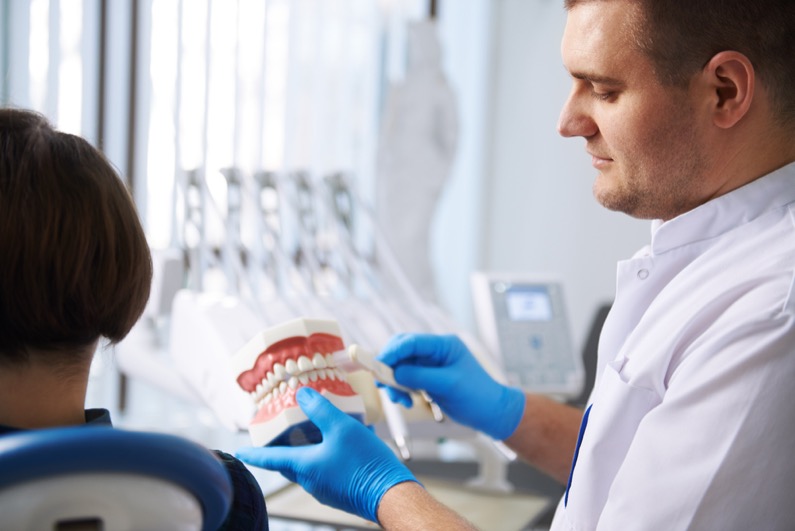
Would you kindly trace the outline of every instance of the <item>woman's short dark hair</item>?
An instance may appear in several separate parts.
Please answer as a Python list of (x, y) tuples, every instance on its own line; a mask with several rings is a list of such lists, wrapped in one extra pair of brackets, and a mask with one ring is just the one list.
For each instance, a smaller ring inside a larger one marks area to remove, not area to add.
[(29, 349), (67, 351), (79, 351), (103, 337), (114, 343), (123, 339), (141, 315), (148, 299), (152, 274), (152, 262), (145, 235), (129, 192), (108, 160), (83, 138), (54, 130), (44, 117), (34, 112), (6, 108), (0, 110), (0, 360), (13, 362), (27, 359)]
[[(795, 0), (629, 0), (639, 7), (640, 16), (634, 29), (634, 37), (639, 47), (651, 60), (661, 82), (674, 86), (683, 87), (719, 52), (729, 50), (740, 52), (748, 57), (769, 93), (778, 122), (795, 130), (795, 24)], [(574, 6), (598, 0), (564, 0), (565, 7), (571, 10)]]

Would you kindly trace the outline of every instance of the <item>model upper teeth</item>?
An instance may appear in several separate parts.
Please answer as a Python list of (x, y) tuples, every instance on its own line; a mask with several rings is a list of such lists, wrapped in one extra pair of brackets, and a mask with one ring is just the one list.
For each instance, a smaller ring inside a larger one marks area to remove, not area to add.
[(250, 395), (259, 407), (286, 393), (287, 389), (296, 389), (299, 385), (306, 385), (319, 379), (326, 379), (346, 381), (346, 377), (344, 372), (336, 368), (332, 354), (324, 355), (316, 352), (311, 359), (307, 356), (300, 356), (297, 360), (289, 359), (283, 364), (277, 363), (273, 365), (273, 370), (268, 372)]
[(298, 360), (297, 367), (298, 371), (302, 373), (310, 371), (314, 369), (313, 362), (309, 360), (309, 357), (301, 356)]

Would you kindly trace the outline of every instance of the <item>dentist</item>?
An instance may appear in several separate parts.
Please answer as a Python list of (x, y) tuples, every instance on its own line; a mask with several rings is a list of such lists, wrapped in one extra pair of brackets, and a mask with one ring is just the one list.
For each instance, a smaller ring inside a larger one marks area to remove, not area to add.
[[(795, 2), (788, 0), (564, 0), (569, 15), (562, 41), (562, 59), (572, 79), (572, 90), (560, 116), (559, 131), (565, 137), (583, 137), (597, 173), (592, 192), (604, 207), (652, 222), (651, 242), (617, 267), (617, 296), (600, 338), (597, 380), (585, 412), (496, 383), (487, 375), (457, 337), (398, 335), (381, 353), (402, 386), (426, 390), (451, 418), (503, 441), (523, 458), (568, 486), (552, 525), (553, 530), (795, 529), (795, 459), (791, 456), (795, 434), (795, 184)], [(466, 529), (470, 524), (431, 498), (405, 466), (366, 428), (342, 414), (309, 389), (298, 391), (299, 404), (323, 433), (324, 441), (309, 447), (243, 449), (238, 456), (249, 463), (282, 472), (324, 502), (378, 522), (386, 529)], [(396, 401), (408, 396), (392, 390)]]

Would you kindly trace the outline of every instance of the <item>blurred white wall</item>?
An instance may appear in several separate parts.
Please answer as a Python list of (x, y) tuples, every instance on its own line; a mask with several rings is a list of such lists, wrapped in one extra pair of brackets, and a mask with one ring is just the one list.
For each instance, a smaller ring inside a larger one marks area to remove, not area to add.
[(505, 271), (535, 271), (559, 275), (564, 281), (575, 343), (580, 348), (597, 305), (614, 297), (616, 261), (628, 257), (648, 240), (649, 222), (634, 220), (622, 214), (607, 211), (594, 200), (591, 189), (595, 173), (581, 139), (563, 139), (556, 132), (557, 117), (570, 89), (570, 81), (561, 61), (559, 47), (566, 17), (561, 0), (461, 0), (446, 3), (439, 23), (450, 77), (461, 99), (462, 143), (450, 187), (442, 200), (434, 233), (434, 257), (442, 302), (461, 321), (474, 326), (467, 275), (474, 269)]
[[(440, 0), (438, 26), (447, 76), (458, 97), (460, 129), (456, 159), (432, 227), (432, 258), (442, 304), (464, 325), (474, 328), (469, 282), (471, 272), (479, 269), (551, 272), (560, 275), (565, 283), (576, 345), (580, 345), (596, 305), (613, 297), (615, 261), (628, 256), (648, 239), (648, 223), (603, 210), (590, 195), (594, 173), (582, 139), (561, 139), (556, 132), (557, 115), (569, 91), (569, 79), (560, 61), (559, 44), (566, 18), (561, 0)], [(77, 54), (77, 9), (60, 9), (61, 2), (48, 0), (12, 0), (0, 16), (0, 66), (12, 73), (0, 82), (0, 100), (44, 110), (63, 128), (77, 105), (60, 105), (55, 95), (77, 86), (80, 76), (54, 74), (57, 58), (72, 65), (72, 57), (90, 57), (90, 53)], [(104, 149), (123, 172), (127, 167), (127, 91), (130, 0), (109, 3)], [(367, 26), (357, 41), (368, 54), (356, 64), (387, 63), (379, 66), (389, 73), (402, 62), (401, 46), (390, 41), (401, 33), (388, 31), (381, 43), (380, 33), (388, 28)], [(152, 178), (145, 183), (138, 179), (137, 196), (153, 190), (156, 181), (171, 187), (175, 164), (158, 159), (155, 166), (136, 159), (134, 167)], [(379, 5), (390, 17), (383, 24), (425, 16), (428, 0), (380, 0)], [(352, 109), (377, 108), (376, 83), (385, 72), (375, 72), (372, 82), (357, 70), (348, 79), (367, 85), (366, 90), (344, 92)], [(354, 137), (358, 173), (367, 176), (373, 149), (360, 139), (372, 141), (376, 112), (367, 112), (367, 125)], [(380, 23), (375, 5), (365, 1), (337, 3), (349, 7), (358, 28)], [(82, 0), (86, 41), (98, 47), (96, 22), (99, 9), (98, 0)], [(157, 122), (150, 127), (138, 116), (138, 134), (150, 135), (151, 145), (169, 146), (174, 133)], [(332, 6), (320, 0), (272, 0), (271, 9), (290, 7), (307, 15), (315, 14), (318, 5)], [(170, 88), (162, 100), (142, 98), (137, 113), (171, 122), (172, 112), (160, 112), (155, 102), (174, 99)], [(300, 83), (307, 88), (322, 87), (322, 91), (307, 90), (311, 101), (326, 101), (328, 83)], [(82, 63), (85, 90), (96, 77), (96, 59)], [(167, 198), (151, 209), (170, 219), (171, 198)], [(147, 224), (163, 228), (163, 240), (170, 238), (169, 223), (152, 219)], [(154, 4), (140, 1), (142, 21), (148, 21)], [(280, 18), (271, 16), (275, 29), (290, 29)], [(309, 64), (301, 76), (325, 73)], [(326, 123), (350, 126), (353, 121), (328, 119)], [(312, 16), (305, 17), (309, 29), (320, 23)], [(141, 51), (139, 73), (150, 56)], [(92, 139), (96, 132), (83, 126), (81, 132)], [(163, 23), (163, 11), (152, 11), (152, 16)], [(77, 99), (88, 102), (97, 98), (88, 93)], [(135, 138), (142, 154), (146, 139)], [(150, 35), (144, 31), (138, 39), (147, 43)], [(159, 7), (176, 7), (168, 2), (156, 2)], [(164, 142), (152, 132), (164, 131)], [(301, 99), (295, 108), (308, 109)], [(231, 140), (234, 135), (221, 133), (222, 138)], [(61, 50), (57, 43), (73, 43)], [(280, 70), (270, 68), (271, 79)], [(155, 56), (166, 58), (163, 48)], [(141, 212), (149, 210), (142, 200)], [(284, 102), (271, 106), (280, 110)]]
[(490, 0), (450, 0), (442, 3), (438, 24), (448, 80), (455, 91), (459, 109), (459, 135), (456, 159), (438, 208), (431, 241), (432, 255), (440, 303), (450, 311), (455, 319), (472, 328), (469, 276), (471, 272), (479, 267), (479, 236), (482, 224), (484, 203), (483, 176), (486, 164), (491, 79), (490, 64), (492, 60), (491, 40), (493, 7)]

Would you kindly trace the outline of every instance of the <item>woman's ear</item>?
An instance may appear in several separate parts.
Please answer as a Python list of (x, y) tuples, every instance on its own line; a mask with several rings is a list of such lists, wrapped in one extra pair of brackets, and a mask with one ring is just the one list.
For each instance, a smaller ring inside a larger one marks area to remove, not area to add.
[(710, 108), (714, 125), (721, 128), (726, 129), (733, 127), (746, 115), (750, 108), (753, 100), (756, 77), (752, 62), (745, 55), (734, 51), (724, 51), (717, 54), (707, 63), (702, 72), (712, 97)]

